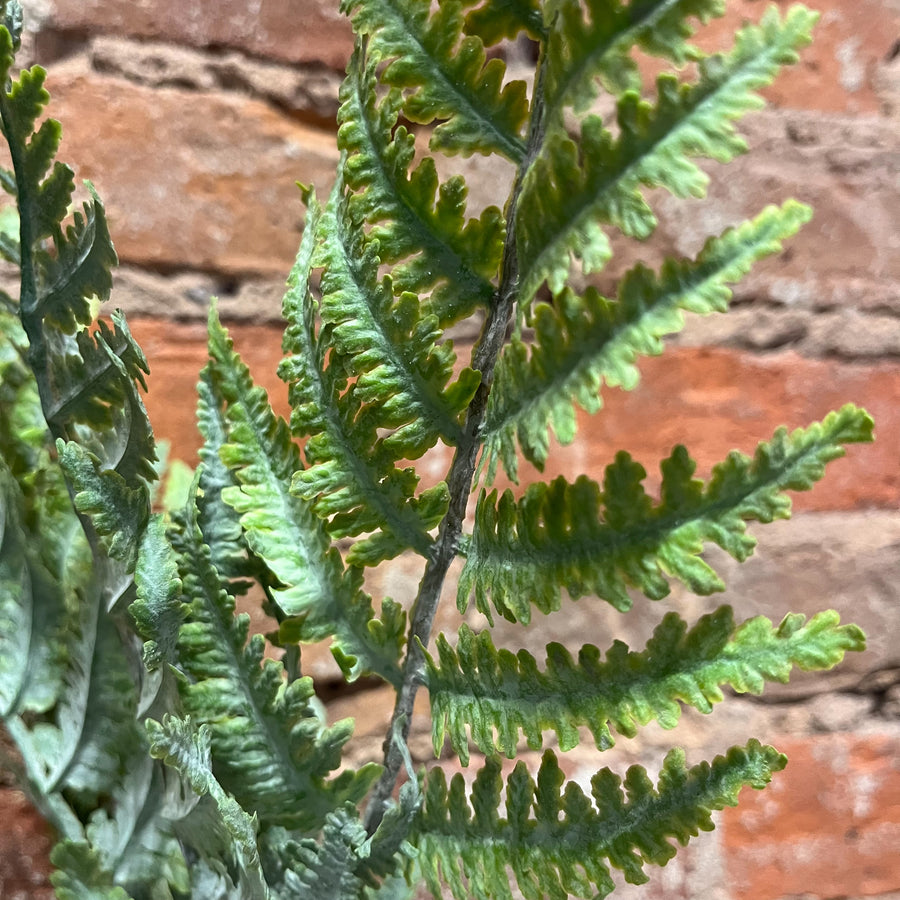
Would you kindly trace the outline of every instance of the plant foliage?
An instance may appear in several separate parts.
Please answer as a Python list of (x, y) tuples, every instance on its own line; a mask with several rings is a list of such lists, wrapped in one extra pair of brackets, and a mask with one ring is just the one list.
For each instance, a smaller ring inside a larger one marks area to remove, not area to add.
[[(708, 181), (697, 160), (727, 162), (746, 149), (736, 120), (762, 103), (758, 93), (808, 40), (814, 14), (797, 5), (738, 31), (731, 51), (708, 56), (690, 42), (696, 28), (725, 13), (722, 0), (343, 0), (356, 35), (338, 116), (339, 171), (326, 201), (305, 186), (306, 226), (284, 298), (283, 378), (292, 408), (288, 421), (274, 413), (211, 306), (207, 363), (198, 380), (199, 464), (185, 502), (166, 510), (153, 506), (160, 463), (143, 402), (149, 366), (120, 312), (94, 319), (110, 292), (116, 258), (101, 201), (92, 187), (74, 208), (75, 176), (57, 157), (61, 127), (43, 114), (49, 97), (44, 69), (14, 70), (23, 19), (17, 1), (4, 0), (0, 33), (0, 125), (12, 165), (0, 178), (14, 204), (0, 217), (0, 254), (21, 272), (19, 296), (0, 295), (0, 714), (16, 750), (20, 781), (56, 833), (53, 883), (61, 900), (409, 898), (422, 878), (437, 897), (446, 885), (456, 898), (552, 898), (605, 896), (613, 890), (611, 866), (639, 884), (648, 865), (663, 865), (746, 786), (761, 788), (786, 764), (783, 755), (755, 741), (689, 768), (680, 750), (670, 751), (656, 780), (638, 766), (621, 777), (600, 767), (586, 788), (564, 776), (559, 758), (590, 734), (598, 752), (654, 721), (673, 729), (685, 704), (708, 713), (726, 688), (757, 694), (792, 672), (828, 669), (865, 644), (861, 631), (829, 611), (771, 622), (724, 606), (693, 623), (668, 610), (645, 648), (547, 645), (545, 662), (495, 645), (490, 628), (430, 637), (449, 566), (464, 560), (456, 604), (525, 625), (582, 597), (627, 612), (639, 595), (660, 602), (674, 579), (701, 596), (725, 586), (702, 552), (713, 543), (742, 563), (755, 549), (746, 524), (788, 517), (788, 491), (809, 490), (847, 445), (872, 438), (869, 416), (850, 405), (795, 431), (780, 429), (749, 457), (734, 450), (703, 482), (683, 445), (662, 462), (659, 496), (647, 492), (643, 467), (622, 450), (597, 482), (586, 474), (499, 492), (491, 487), (499, 466), (515, 481), (522, 458), (543, 469), (553, 433), (561, 444), (574, 440), (577, 412), (600, 413), (603, 388), (635, 389), (641, 356), (657, 355), (688, 313), (724, 313), (734, 284), (802, 227), (810, 210), (791, 200), (710, 238), (696, 257), (631, 267), (608, 298), (589, 282), (623, 240), (649, 238), (656, 224), (648, 189), (663, 188), (677, 198), (702, 198)], [(327, 641), (346, 680), (376, 679), (397, 695), (381, 759), (348, 766), (352, 721), (329, 722), (299, 648)], [(440, 177), (439, 157), (490, 155), (512, 184), (505, 205), (470, 215), (464, 177)], [(403, 555), (421, 557), (425, 569), (412, 608), (365, 590), (364, 573)], [(417, 774), (406, 744), (418, 686), (431, 697), (435, 763)], [(511, 79), (502, 58), (510, 40), (531, 41), (537, 62), (530, 82)], [(443, 480), (425, 487), (412, 463), (441, 446), (453, 457)], [(463, 766), (477, 747), (475, 779), (447, 778), (440, 760), (446, 738)], [(504, 783), (499, 756), (517, 758), (523, 741), (544, 756), (534, 775), (520, 758)], [(472, 350), (455, 346), (447, 329), (469, 318), (482, 330)], [(647, 87), (636, 51), (675, 67)], [(245, 609), (256, 602), (276, 623), (270, 635), (255, 633)], [(593, 111), (601, 94), (615, 101), (614, 121)], [(413, 124), (429, 127), (430, 152), (419, 148)], [(467, 532), (466, 506), (474, 493), (474, 526)]]

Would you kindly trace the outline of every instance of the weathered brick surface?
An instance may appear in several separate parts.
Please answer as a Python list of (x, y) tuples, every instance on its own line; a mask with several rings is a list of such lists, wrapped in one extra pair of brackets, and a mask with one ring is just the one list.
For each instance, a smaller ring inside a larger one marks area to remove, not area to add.
[[(753, 527), (761, 542), (756, 556), (742, 566), (711, 553), (730, 589), (714, 598), (695, 598), (678, 588), (660, 605), (640, 600), (627, 618), (587, 598), (525, 630), (500, 622), (497, 644), (528, 648), (541, 659), (547, 641), (643, 644), (665, 610), (676, 608), (692, 621), (721, 602), (732, 602), (739, 617), (834, 607), (869, 633), (869, 648), (826, 677), (800, 675), (758, 699), (730, 698), (707, 717), (687, 711), (675, 733), (652, 726), (600, 757), (587, 745), (566, 757), (566, 772), (584, 785), (599, 765), (658, 767), (666, 747), (679, 742), (696, 762), (757, 734), (787, 750), (793, 762), (763, 795), (744, 791), (741, 808), (719, 817), (720, 829), (695, 841), (644, 888), (622, 887), (621, 900), (863, 900), (900, 900), (900, 656), (897, 649), (900, 571), (900, 475), (896, 449), (900, 442), (900, 162), (900, 53), (900, 11), (895, 0), (820, 0), (816, 41), (765, 95), (775, 108), (742, 121), (752, 152), (726, 169), (710, 164), (710, 198), (701, 204), (652, 195), (661, 220), (652, 244), (638, 248), (617, 240), (618, 256), (598, 281), (604, 287), (638, 258), (657, 265), (665, 254), (695, 254), (706, 236), (754, 214), (765, 204), (794, 195), (816, 207), (815, 219), (778, 257), (765, 260), (737, 290), (732, 314), (690, 320), (666, 357), (642, 362), (643, 385), (635, 394), (608, 390), (603, 414), (581, 418), (577, 443), (553, 456), (547, 475), (601, 472), (616, 450), (626, 446), (646, 465), (650, 487), (658, 483), (658, 462), (678, 441), (688, 443), (703, 475), (734, 446), (749, 451), (781, 422), (801, 426), (849, 400), (865, 405), (876, 417), (879, 441), (834, 464), (819, 489), (798, 499), (794, 521)], [(113, 303), (128, 308), (153, 370), (147, 404), (159, 437), (171, 440), (175, 456), (195, 462), (194, 385), (205, 360), (203, 323), (208, 297), (216, 293), (242, 353), (282, 414), (287, 413), (286, 390), (274, 373), (281, 351), (277, 319), (284, 278), (295, 254), (303, 212), (294, 181), (314, 181), (322, 195), (331, 183), (336, 160), (332, 127), (338, 75), (351, 49), (349, 30), (336, 14), (337, 1), (212, 0), (41, 0), (26, 11), (43, 29), (31, 46), (50, 64), (53, 111), (64, 125), (63, 156), (96, 183), (107, 204), (113, 235), (124, 264)], [(1, 900), (46, 900), (48, 834), (18, 793), (0, 789)], [(330, 717), (357, 717), (351, 762), (376, 758), (393, 701), (389, 689), (355, 693), (332, 701)], [(447, 164), (467, 173), (473, 211), (505, 200), (503, 170), (496, 160), (477, 157)], [(370, 593), (412, 602), (422, 562), (405, 557), (367, 578)], [(732, 27), (761, 13), (759, 0), (732, 0), (728, 16), (697, 39), (706, 47), (727, 47)], [(430, 758), (429, 717), (424, 695), (417, 706), (411, 748), (417, 761)], [(305, 669), (323, 686), (338, 675), (327, 648), (304, 650)], [(450, 453), (438, 448), (419, 463), (426, 483), (443, 477)], [(460, 621), (452, 602), (456, 566), (436, 627), (451, 631)], [(465, 619), (477, 627), (484, 621), (470, 610)]]
[(95, 180), (106, 204), (117, 249), (123, 261), (163, 270), (194, 268), (232, 273), (266, 273), (284, 277), (296, 252), (304, 213), (296, 180), (310, 181), (326, 192), (333, 179), (337, 156), (332, 135), (297, 123), (265, 103), (238, 95), (198, 92), (177, 88), (154, 89), (90, 72), (78, 61), (55, 67), (49, 86), (56, 100), (54, 112), (63, 124), (62, 158), (77, 160), (78, 176)]
[(776, 779), (767, 791), (757, 796), (745, 791), (740, 808), (725, 812), (724, 846), (727, 871), (735, 900), (778, 900), (789, 897), (839, 898), (857, 896), (875, 896), (900, 890), (900, 868), (897, 864), (897, 849), (900, 844), (900, 744), (896, 733), (858, 736), (844, 734), (783, 741), (779, 745), (790, 757), (789, 777)]
[(204, 47), (233, 47), (258, 55), (291, 62), (318, 62), (342, 70), (352, 49), (352, 36), (346, 21), (338, 14), (338, 4), (329, 0), (306, 0), (301, 4), (287, 0), (262, 0), (252, 3), (240, 0), (87, 0), (48, 0), (31, 10), (32, 22), (40, 28), (65, 32), (111, 33), (139, 38), (163, 39), (172, 43)]

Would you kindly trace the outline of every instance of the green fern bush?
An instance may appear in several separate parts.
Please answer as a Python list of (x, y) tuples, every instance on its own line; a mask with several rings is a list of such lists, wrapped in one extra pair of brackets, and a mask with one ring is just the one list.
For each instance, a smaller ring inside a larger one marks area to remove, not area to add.
[[(545, 660), (495, 647), (490, 629), (437, 636), (434, 656), (426, 650), (449, 565), (465, 559), (455, 604), (523, 624), (588, 595), (625, 613), (638, 595), (661, 601), (675, 579), (703, 596), (724, 586), (701, 552), (714, 543), (741, 562), (754, 551), (745, 523), (789, 516), (788, 490), (808, 490), (848, 443), (871, 440), (870, 418), (850, 405), (801, 430), (779, 430), (750, 456), (732, 452), (703, 483), (683, 446), (663, 461), (659, 496), (644, 491), (645, 469), (621, 451), (601, 476), (532, 484), (519, 496), (490, 488), (499, 467), (515, 480), (520, 457), (543, 468), (553, 432), (563, 445), (574, 438), (576, 409), (599, 412), (601, 387), (635, 388), (639, 356), (658, 354), (687, 312), (725, 312), (733, 283), (807, 221), (809, 210), (790, 201), (709, 239), (697, 257), (628, 270), (612, 297), (570, 286), (572, 273), (598, 273), (611, 258), (610, 233), (645, 240), (656, 225), (645, 191), (662, 187), (679, 198), (702, 197), (708, 180), (694, 160), (729, 161), (746, 148), (733, 122), (762, 104), (757, 94), (808, 40), (815, 15), (799, 5), (739, 30), (729, 53), (706, 55), (689, 42), (695, 27), (725, 12), (722, 0), (344, 0), (358, 39), (340, 95), (338, 177), (327, 201), (304, 189), (307, 222), (284, 300), (284, 379), (290, 391), (291, 421), (276, 417), (212, 310), (197, 407), (202, 458), (184, 508), (153, 512), (159, 464), (141, 396), (149, 366), (121, 314), (95, 323), (96, 301), (107, 299), (116, 258), (97, 194), (72, 213), (73, 171), (55, 159), (60, 125), (41, 116), (48, 100), (42, 68), (13, 72), (22, 23), (18, 3), (6, 0), (0, 32), (0, 118), (12, 165), (0, 177), (18, 210), (17, 226), (2, 229), (0, 253), (22, 271), (19, 297), (2, 296), (0, 368), (0, 708), (22, 782), (56, 834), (53, 882), (61, 900), (409, 897), (418, 880), (462, 898), (548, 898), (606, 896), (613, 888), (611, 865), (639, 884), (648, 864), (664, 864), (746, 785), (761, 789), (786, 760), (756, 740), (692, 768), (672, 749), (655, 783), (637, 766), (621, 777), (601, 767), (586, 790), (563, 777), (557, 754), (591, 739), (600, 752), (652, 720), (673, 728), (684, 703), (707, 713), (728, 688), (753, 693), (799, 669), (827, 669), (863, 645), (863, 634), (833, 613), (740, 621), (727, 606), (691, 624), (669, 611), (645, 648), (548, 645)], [(397, 691), (382, 758), (355, 770), (341, 763), (353, 723), (326, 724), (298, 648), (327, 640), (346, 680), (377, 676)], [(440, 181), (433, 157), (417, 153), (408, 121), (430, 126), (433, 154), (490, 155), (514, 174), (507, 204), (468, 218), (463, 178)], [(415, 694), (423, 686), (430, 697), (436, 759), (446, 740), (463, 765), (479, 750), (474, 780), (414, 771), (406, 745)], [(412, 609), (363, 591), (363, 573), (408, 551), (424, 557), (424, 573)], [(533, 85), (505, 80), (505, 64), (485, 49), (524, 35), (538, 48)], [(274, 661), (235, 604), (254, 584), (277, 623)], [(409, 463), (440, 443), (454, 451), (444, 482), (423, 491)], [(472, 316), (482, 328), (467, 365), (460, 367), (446, 328)], [(634, 50), (689, 69), (643, 85)], [(523, 744), (546, 752), (536, 773), (519, 761), (504, 781), (499, 759), (515, 758)], [(601, 91), (617, 100), (614, 123), (590, 112)], [(475, 493), (474, 526), (466, 532), (466, 508)]]

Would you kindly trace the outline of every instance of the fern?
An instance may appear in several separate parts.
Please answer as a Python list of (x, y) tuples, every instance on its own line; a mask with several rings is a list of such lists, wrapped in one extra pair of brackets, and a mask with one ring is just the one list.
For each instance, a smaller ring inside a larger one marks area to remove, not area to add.
[[(684, 704), (708, 713), (728, 689), (756, 694), (799, 670), (826, 670), (865, 645), (862, 632), (830, 611), (772, 621), (723, 607), (692, 624), (669, 610), (643, 650), (614, 639), (572, 652), (551, 642), (541, 663), (525, 650), (497, 649), (490, 631), (432, 634), (448, 569), (463, 559), (456, 605), (521, 623), (587, 596), (627, 612), (640, 596), (663, 601), (674, 579), (701, 596), (725, 587), (702, 553), (712, 543), (742, 563), (755, 549), (746, 524), (788, 517), (788, 491), (808, 490), (849, 444), (872, 440), (872, 421), (851, 404), (795, 432), (781, 428), (750, 457), (734, 451), (702, 482), (682, 445), (662, 462), (658, 497), (644, 489), (645, 469), (623, 450), (598, 482), (587, 473), (529, 485), (520, 496), (490, 488), (499, 465), (515, 481), (521, 456), (541, 470), (549, 459), (551, 430), (561, 444), (574, 440), (577, 411), (601, 413), (601, 390), (637, 388), (640, 357), (660, 354), (686, 313), (726, 312), (732, 286), (808, 221), (810, 210), (791, 200), (710, 238), (696, 257), (631, 268), (609, 297), (569, 285), (575, 259), (589, 282), (613, 254), (608, 228), (644, 240), (656, 226), (646, 191), (661, 186), (677, 198), (702, 197), (708, 180), (696, 160), (728, 161), (746, 149), (735, 121), (761, 104), (758, 93), (808, 40), (814, 15), (798, 5), (740, 30), (730, 53), (708, 56), (692, 43), (694, 31), (724, 12), (724, 0), (344, 0), (356, 37), (338, 113), (339, 168), (326, 203), (305, 186), (306, 225), (284, 298), (283, 379), (291, 406), (289, 421), (275, 414), (212, 307), (197, 400), (201, 458), (185, 503), (160, 509), (154, 484), (161, 468), (142, 397), (150, 367), (121, 313), (95, 322), (116, 258), (102, 204), (91, 186), (79, 207), (72, 170), (56, 160), (61, 129), (42, 114), (49, 97), (41, 67), (12, 74), (23, 21), (18, 3), (0, 0), (0, 125), (13, 165), (0, 178), (16, 207), (0, 214), (0, 255), (21, 271), (19, 296), (0, 293), (0, 716), (20, 755), (20, 781), (56, 832), (53, 884), (62, 900), (294, 900), (319, 895), (340, 900), (411, 898), (419, 881), (460, 898), (551, 898), (604, 896), (613, 890), (611, 867), (640, 884), (649, 865), (663, 865), (745, 787), (763, 788), (786, 760), (756, 740), (689, 768), (680, 750), (669, 752), (656, 783), (638, 766), (620, 776), (599, 765), (589, 791), (563, 776), (559, 757), (590, 734), (599, 753), (653, 721), (674, 729)], [(328, 724), (300, 647), (326, 640), (347, 682), (374, 675), (397, 693), (381, 759), (348, 767), (349, 720)], [(440, 177), (437, 156), (491, 155), (513, 175), (507, 203), (470, 217), (464, 177)], [(435, 756), (446, 741), (463, 766), (478, 749), (474, 780), (415, 771), (407, 742), (418, 687), (430, 695)], [(364, 591), (364, 573), (402, 555), (420, 558), (425, 568), (412, 607)], [(534, 79), (509, 82), (499, 46), (512, 39), (536, 43)], [(696, 78), (664, 72), (647, 100), (636, 54), (696, 67)], [(443, 480), (424, 488), (412, 464), (440, 447), (453, 454)], [(498, 756), (516, 757), (522, 743), (544, 755), (534, 776), (520, 759), (504, 783)], [(447, 329), (470, 318), (482, 328), (470, 355), (455, 347)], [(271, 635), (257, 634), (237, 605), (258, 603), (277, 623)], [(618, 104), (614, 123), (590, 110), (603, 91)], [(430, 126), (430, 153), (420, 152), (410, 123)], [(483, 475), (470, 530), (466, 504)]]

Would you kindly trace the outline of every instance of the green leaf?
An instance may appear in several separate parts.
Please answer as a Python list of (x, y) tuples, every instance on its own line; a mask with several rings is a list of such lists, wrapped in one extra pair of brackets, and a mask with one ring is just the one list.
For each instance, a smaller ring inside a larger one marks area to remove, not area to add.
[(631, 766), (623, 783), (608, 769), (599, 770), (591, 780), (593, 804), (576, 781), (566, 782), (553, 752), (545, 753), (535, 782), (520, 761), (506, 782), (506, 818), (498, 812), (502, 787), (499, 763), (490, 759), (478, 774), (468, 799), (462, 774), (455, 774), (448, 789), (442, 769), (429, 772), (417, 841), (420, 863), (428, 887), (438, 897), (445, 882), (457, 900), (511, 900), (510, 869), (525, 900), (543, 900), (547, 897), (603, 898), (614, 889), (608, 865), (621, 869), (629, 883), (646, 883), (645, 864), (665, 865), (676, 853), (672, 838), (684, 845), (701, 831), (713, 830), (711, 811), (735, 805), (742, 786), (764, 787), (787, 760), (773, 749), (752, 741), (745, 748), (733, 747), (726, 755), (688, 769), (681, 750), (673, 750), (667, 756), (655, 788), (643, 767)]
[(226, 404), (228, 443), (220, 450), (223, 460), (235, 474), (240, 486), (224, 489), (223, 498), (239, 515), (251, 551), (262, 560), (281, 586), (271, 591), (283, 622), (284, 640), (318, 641), (333, 635), (348, 677), (357, 678), (366, 670), (380, 675), (391, 683), (399, 683), (399, 656), (403, 635), (402, 622), (393, 617), (376, 620), (370, 598), (361, 591), (362, 572), (354, 567), (345, 569), (337, 549), (332, 546), (324, 525), (307, 502), (289, 492), (292, 474), (302, 468), (299, 453), (285, 422), (273, 414), (264, 391), (254, 385), (246, 367), (240, 360), (213, 309), (209, 327), (210, 376)]
[(153, 515), (150, 520), (139, 545), (135, 576), (137, 599), (128, 607), (139, 632), (145, 639), (143, 659), (148, 669), (153, 670), (164, 662), (171, 664), (176, 663), (176, 649), (179, 629), (184, 618), (186, 609), (180, 598), (182, 586), (175, 555), (167, 538), (165, 522), (161, 515)]
[(695, 29), (688, 20), (693, 18), (704, 24), (725, 13), (725, 0), (634, 0), (627, 4), (605, 0), (561, 0), (555, 4), (547, 41), (544, 98), (546, 118), (555, 123), (560, 121), (564, 106), (570, 106), (579, 114), (589, 108), (597, 94), (597, 81), (609, 92), (617, 95), (629, 89), (641, 91), (641, 79), (631, 52), (633, 48), (671, 61), (679, 66), (702, 58), (700, 51), (686, 42)]
[(194, 521), (178, 541), (179, 558), (189, 612), (179, 634), (178, 655), (187, 678), (179, 687), (185, 709), (195, 722), (207, 728), (214, 769), (220, 784), (267, 828), (278, 825), (307, 832), (320, 827), (329, 813), (347, 801), (360, 802), (379, 771), (373, 764), (356, 771), (347, 769), (331, 780), (327, 777), (341, 765), (342, 751), (352, 732), (352, 721), (346, 720), (324, 729), (313, 708), (314, 691), (311, 678), (287, 680), (281, 664), (264, 658), (265, 642), (260, 634), (248, 638), (249, 616), (234, 614), (234, 599), (224, 590)]
[(442, 327), (472, 313), (477, 306), (486, 306), (492, 298), (504, 240), (504, 220), (497, 207), (487, 207), (478, 219), (465, 220), (467, 188), (461, 175), (440, 184), (433, 159), (427, 156), (410, 172), (415, 153), (415, 137), (398, 120), (402, 104), (402, 93), (394, 88), (379, 102), (377, 92), (376, 64), (367, 60), (358, 46), (348, 68), (348, 77), (341, 87), (339, 116), (338, 147), (346, 153), (344, 176), (349, 187), (357, 193), (350, 196), (349, 205), (353, 218), (373, 225), (368, 238), (376, 242), (382, 263), (396, 264), (391, 273), (394, 293), (433, 291), (424, 303), (423, 314), (434, 313)]
[(145, 485), (129, 486), (124, 478), (113, 470), (103, 469), (98, 458), (74, 442), (65, 443), (61, 439), (57, 444), (60, 462), (75, 491), (75, 504), (80, 512), (90, 517), (105, 549), (113, 559), (121, 561), (129, 571), (134, 569), (141, 537), (149, 519), (149, 495)]
[(701, 156), (725, 163), (747, 148), (735, 131), (732, 121), (763, 104), (756, 91), (772, 81), (780, 66), (797, 60), (797, 49), (806, 44), (816, 15), (796, 5), (781, 20), (773, 6), (757, 26), (748, 26), (737, 33), (734, 51), (726, 55), (709, 57), (701, 61), (699, 78), (694, 84), (682, 85), (672, 76), (659, 76), (657, 105), (650, 105), (635, 92), (627, 92), (618, 100), (618, 137), (614, 137), (598, 116), (588, 116), (582, 123), (580, 144), (571, 140), (562, 129), (550, 129), (544, 147), (524, 180), (518, 213), (518, 250), (521, 304), (526, 308), (545, 279), (554, 295), (562, 290), (570, 268), (570, 253), (579, 258), (586, 274), (603, 268), (612, 253), (603, 225), (614, 225), (630, 238), (647, 239), (657, 223), (641, 189), (663, 187), (678, 197), (704, 197), (708, 178), (691, 159)]
[(357, 565), (374, 565), (411, 547), (427, 555), (432, 540), (427, 532), (438, 525), (446, 510), (446, 489), (441, 485), (415, 496), (418, 478), (412, 468), (396, 469), (398, 447), (378, 433), (385, 421), (377, 405), (363, 403), (356, 383), (350, 386), (347, 359), (333, 351), (330, 326), (317, 330), (317, 305), (307, 287), (316, 235), (322, 211), (311, 192), (307, 197), (309, 213), (303, 241), (284, 297), (283, 314), (287, 324), (283, 346), (289, 355), (279, 368), (279, 374), (288, 384), (292, 407), (291, 426), (295, 436), (310, 436), (304, 451), (309, 467), (295, 472), (290, 490), (311, 503), (315, 514), (328, 519), (328, 534), (336, 538), (369, 533), (349, 550), (348, 562)]
[(248, 900), (268, 900), (269, 894), (260, 865), (256, 841), (257, 821), (245, 812), (235, 800), (222, 789), (211, 768), (209, 735), (205, 725), (195, 730), (190, 720), (168, 716), (160, 723), (149, 719), (146, 724), (151, 756), (162, 760), (181, 775), (201, 798), (208, 794), (215, 803), (222, 824), (234, 841), (242, 873), (245, 892), (241, 895)]
[(51, 861), (56, 868), (50, 877), (59, 900), (131, 900), (127, 892), (121, 887), (115, 885), (112, 874), (103, 867), (99, 853), (84, 841), (67, 841), (56, 844), (51, 855)]
[(846, 651), (863, 651), (866, 640), (856, 625), (841, 625), (836, 611), (821, 612), (807, 622), (804, 616), (790, 615), (777, 628), (765, 617), (753, 618), (736, 628), (731, 607), (724, 606), (689, 629), (676, 613), (667, 613), (643, 652), (631, 651), (617, 640), (604, 657), (596, 646), (583, 645), (575, 661), (565, 647), (555, 643), (548, 645), (545, 671), (539, 670), (535, 659), (524, 649), (515, 653), (494, 647), (488, 630), (477, 634), (463, 624), (455, 651), (443, 635), (437, 637), (438, 663), (428, 656), (426, 681), (430, 697), (435, 755), (439, 757), (446, 733), (464, 766), (469, 760), (467, 731), (482, 754), (516, 757), (520, 731), (533, 751), (542, 748), (542, 731), (555, 730), (559, 749), (567, 752), (580, 742), (579, 727), (589, 727), (601, 751), (613, 745), (612, 729), (629, 738), (637, 734), (637, 727), (656, 721), (665, 728), (675, 728), (684, 703), (706, 714), (723, 699), (722, 684), (740, 693), (762, 694), (766, 681), (787, 682), (793, 665), (805, 671), (829, 669), (841, 662)]
[(417, 0), (342, 0), (342, 12), (351, 16), (355, 33), (368, 36), (372, 60), (389, 62), (381, 77), (382, 83), (407, 89), (403, 110), (405, 117), (421, 124), (442, 120), (432, 133), (431, 146), (436, 151), (466, 155), (498, 153), (517, 163), (523, 159), (525, 148), (522, 133), (528, 112), (524, 82), (517, 81), (504, 85), (505, 65), (499, 58), (487, 61), (482, 41), (474, 36), (463, 36), (463, 5), (455, 0), (441, 3), (434, 12)]
[(355, 396), (362, 404), (374, 404), (380, 427), (395, 429), (384, 443), (399, 455), (417, 459), (440, 438), (451, 447), (457, 444), (463, 432), (459, 420), (481, 380), (478, 372), (465, 368), (451, 384), (456, 357), (449, 342), (438, 343), (442, 335), (435, 315), (422, 315), (418, 295), (405, 292), (395, 299), (389, 277), (378, 281), (378, 246), (367, 240), (360, 222), (354, 218), (339, 177), (320, 220), (321, 239), (312, 263), (322, 267), (320, 315), (323, 324), (331, 326), (327, 339), (346, 360), (347, 374), (355, 377)]
[(532, 604), (545, 613), (559, 609), (563, 586), (573, 599), (593, 593), (623, 611), (633, 603), (627, 589), (633, 586), (655, 601), (669, 594), (668, 576), (680, 579), (692, 592), (703, 595), (723, 589), (722, 581), (700, 555), (706, 543), (715, 543), (740, 562), (751, 556), (756, 541), (746, 532), (746, 521), (768, 522), (791, 515), (787, 490), (808, 490), (824, 473), (825, 464), (844, 455), (844, 444), (871, 441), (873, 422), (865, 412), (849, 404), (805, 429), (778, 429), (770, 442), (759, 444), (752, 459), (735, 451), (714, 468), (707, 484), (693, 478), (695, 464), (681, 445), (662, 464), (661, 500), (655, 504), (642, 488), (646, 470), (622, 451), (606, 470), (603, 488), (583, 475), (571, 484), (561, 477), (548, 484), (532, 484), (518, 503), (509, 490), (498, 499), (496, 491), (482, 495), (476, 508), (474, 534), (463, 550), (467, 556), (457, 595), (459, 609), (463, 611), (473, 590), (477, 608), (491, 619), (489, 601), (504, 618), (529, 623)]
[(684, 328), (683, 310), (701, 314), (726, 311), (732, 293), (726, 285), (740, 281), (758, 259), (782, 251), (782, 241), (795, 233), (810, 218), (810, 208), (791, 200), (780, 207), (768, 206), (757, 217), (708, 240), (695, 260), (666, 259), (658, 275), (639, 263), (621, 278), (616, 301), (607, 300), (591, 287), (581, 298), (567, 288), (551, 304), (539, 303), (533, 313), (535, 336), (530, 350), (521, 338), (514, 335), (498, 361), (486, 416), (484, 461), (491, 481), (499, 459), (513, 481), (517, 478), (516, 442), (527, 459), (542, 470), (549, 453), (549, 428), (553, 429), (560, 444), (571, 444), (576, 434), (577, 406), (592, 414), (602, 408), (601, 389), (604, 385), (632, 389), (638, 384), (637, 359), (643, 355), (659, 356), (665, 348), (661, 338)]
[(465, 33), (479, 36), (487, 47), (504, 41), (513, 39), (523, 32), (534, 41), (546, 38), (546, 32), (538, 0), (487, 0), (479, 6), (479, 0), (464, 0), (463, 6), (477, 6), (466, 15), (465, 24)]

